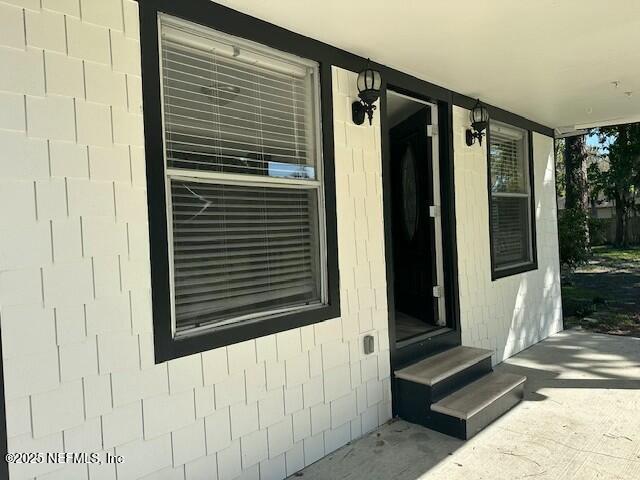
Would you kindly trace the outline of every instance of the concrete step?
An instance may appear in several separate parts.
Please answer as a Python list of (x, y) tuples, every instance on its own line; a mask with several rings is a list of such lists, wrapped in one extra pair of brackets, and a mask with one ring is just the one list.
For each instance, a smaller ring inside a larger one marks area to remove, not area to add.
[(397, 378), (432, 387), (438, 383), (443, 381), (486, 359), (490, 359), (492, 352), (488, 350), (470, 347), (458, 346), (427, 358), (394, 372)]
[[(470, 438), (522, 400), (524, 384), (526, 377), (509, 373), (492, 372), (443, 398), (437, 402), (431, 405), (431, 410), (439, 419), (438, 423), (442, 425), (449, 423), (453, 426), (452, 432), (456, 436), (466, 439)], [(451, 422), (447, 422), (447, 418), (451, 418)]]

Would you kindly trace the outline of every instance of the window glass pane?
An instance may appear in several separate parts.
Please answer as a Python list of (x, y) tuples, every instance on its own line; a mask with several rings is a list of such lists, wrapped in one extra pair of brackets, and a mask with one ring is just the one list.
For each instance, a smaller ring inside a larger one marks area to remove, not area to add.
[(514, 197), (494, 196), (491, 209), (493, 232), (493, 240), (494, 260), (496, 268), (529, 262), (531, 258), (530, 253), (529, 202), (528, 197)]
[(418, 190), (414, 151), (411, 145), (409, 145), (401, 161), (402, 195), (402, 208), (406, 233), (409, 241), (414, 238), (418, 224)]
[(493, 192), (527, 193), (528, 189), (525, 162), (526, 137), (524, 131), (502, 126), (491, 121), (490, 133), (491, 181), (491, 188)]
[(165, 15), (160, 16), (161, 65), (165, 158), (167, 167), (171, 244), (173, 312), (176, 335), (186, 334), (195, 328), (228, 324), (322, 303), (326, 294), (326, 275), (324, 271), (324, 216), (321, 210), (322, 188), (319, 175), (317, 141), (319, 135), (318, 114), (317, 64)]
[(192, 32), (176, 26), (163, 16), (161, 50), (166, 154), (168, 167), (203, 171), (305, 179), (314, 179), (318, 176), (314, 126), (316, 105), (315, 80), (318, 65), (310, 63), (296, 63), (267, 55), (246, 42), (202, 28)]
[(173, 213), (173, 247), (176, 327), (177, 333), (193, 327), (216, 324), (245, 315), (276, 310), (292, 306), (319, 303), (321, 298), (319, 275), (320, 259), (317, 189), (283, 188), (231, 185), (171, 179), (171, 197)]
[(491, 192), (490, 213), (491, 217), (493, 265), (498, 270), (529, 263), (533, 260), (532, 243), (533, 245), (531, 222), (531, 203), (528, 140), (526, 131), (491, 120), (489, 135), (490, 184)]
[(291, 65), (256, 54), (239, 42), (233, 44), (216, 42), (214, 31), (203, 38), (202, 33), (192, 34), (162, 24), (162, 65), (166, 155), (168, 167), (215, 172), (238, 173), (266, 176), (312, 179), (316, 178), (316, 154), (313, 140), (314, 108), (314, 68), (304, 65)]

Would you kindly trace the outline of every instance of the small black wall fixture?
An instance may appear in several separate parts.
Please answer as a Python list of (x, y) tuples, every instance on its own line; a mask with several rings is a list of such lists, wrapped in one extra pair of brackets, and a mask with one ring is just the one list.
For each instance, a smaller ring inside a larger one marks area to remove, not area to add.
[(367, 64), (364, 70), (359, 72), (357, 81), (358, 95), (360, 100), (352, 103), (352, 116), (353, 122), (357, 125), (361, 125), (364, 121), (366, 113), (368, 117), (370, 125), (372, 124), (373, 114), (376, 107), (374, 104), (378, 99), (380, 95), (381, 77), (380, 72), (369, 67), (370, 62), (367, 58)]
[(489, 118), (488, 110), (478, 99), (470, 112), (471, 129), (466, 129), (466, 144), (470, 146), (474, 145), (476, 138), (481, 146), (482, 144), (482, 139), (484, 135), (484, 131), (487, 127)]

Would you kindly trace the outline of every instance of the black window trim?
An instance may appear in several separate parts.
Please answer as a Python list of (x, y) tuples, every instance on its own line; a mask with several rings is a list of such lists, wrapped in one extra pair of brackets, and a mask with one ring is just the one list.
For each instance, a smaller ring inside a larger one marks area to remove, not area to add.
[[(206, 14), (206, 8), (198, 9), (193, 7), (202, 2), (170, 2), (152, 1), (139, 2), (145, 144), (150, 245), (152, 303), (154, 340), (155, 364), (169, 360), (319, 322), (340, 316), (340, 310), (334, 158), (332, 82), (331, 63), (317, 56), (317, 50), (313, 48), (306, 50), (298, 45), (295, 52), (288, 51), (319, 63), (322, 149), (326, 254), (327, 302), (317, 307), (273, 315), (222, 326), (196, 334), (173, 338), (172, 317), (168, 237), (167, 198), (164, 159), (159, 55), (158, 14), (164, 13), (280, 50), (277, 46), (265, 43), (260, 35), (252, 35), (251, 28), (245, 28), (234, 31), (219, 28), (218, 21), (207, 21), (217, 16)], [(210, 2), (206, 2), (215, 9), (220, 7)], [(293, 37), (291, 43), (296, 44)]]
[[(487, 127), (486, 136), (487, 187), (488, 197), (488, 220), (490, 244), (489, 245), (491, 265), (491, 277), (492, 281), (539, 269), (538, 268), (536, 216), (534, 164), (533, 131), (520, 123), (522, 122), (510, 122), (511, 118), (498, 115), (492, 116), (492, 112), (490, 108), (490, 120)], [(528, 175), (530, 194), (530, 225), (531, 247), (531, 261), (511, 267), (503, 268), (496, 268), (493, 246), (493, 225), (491, 211), (493, 199), (491, 187), (491, 157), (490, 153), (491, 121), (496, 121), (514, 127), (525, 130), (527, 137), (527, 163), (529, 171)]]

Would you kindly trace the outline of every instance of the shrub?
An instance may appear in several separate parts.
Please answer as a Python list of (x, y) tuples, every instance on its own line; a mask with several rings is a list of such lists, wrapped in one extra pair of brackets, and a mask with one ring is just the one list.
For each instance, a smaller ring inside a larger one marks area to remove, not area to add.
[(588, 217), (588, 222), (589, 242), (591, 246), (596, 246), (603, 245), (607, 243), (606, 231), (607, 227), (607, 223), (605, 219)]
[(583, 318), (594, 313), (596, 311), (596, 307), (593, 303), (587, 302), (583, 302), (577, 306), (575, 310), (575, 315), (580, 318)]
[(573, 271), (577, 267), (586, 263), (589, 258), (591, 253), (589, 243), (588, 216), (582, 209), (567, 209), (561, 212), (558, 222), (559, 250), (561, 267), (569, 271)]

